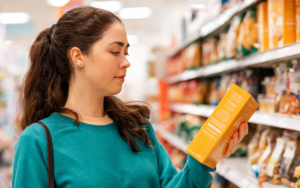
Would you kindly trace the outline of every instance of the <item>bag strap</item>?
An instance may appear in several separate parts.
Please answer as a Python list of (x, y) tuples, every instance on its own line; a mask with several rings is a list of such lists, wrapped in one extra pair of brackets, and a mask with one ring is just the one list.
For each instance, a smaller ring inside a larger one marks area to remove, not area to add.
[(48, 157), (48, 188), (55, 188), (54, 170), (54, 162), (53, 147), (52, 138), (50, 132), (48, 128), (44, 123), (40, 122), (35, 122), (41, 125), (44, 129), (46, 134), (47, 141)]

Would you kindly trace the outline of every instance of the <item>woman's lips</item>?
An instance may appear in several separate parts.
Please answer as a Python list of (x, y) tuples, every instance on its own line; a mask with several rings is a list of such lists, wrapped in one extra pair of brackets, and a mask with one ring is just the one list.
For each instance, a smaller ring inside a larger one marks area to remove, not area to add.
[(116, 79), (122, 82), (126, 81), (125, 80), (125, 78), (123, 77), (115, 77)]

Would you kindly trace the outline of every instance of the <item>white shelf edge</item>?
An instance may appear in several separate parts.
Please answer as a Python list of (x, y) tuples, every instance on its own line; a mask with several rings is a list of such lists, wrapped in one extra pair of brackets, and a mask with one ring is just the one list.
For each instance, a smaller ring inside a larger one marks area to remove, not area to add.
[(245, 0), (222, 13), (214, 18), (210, 21), (203, 25), (200, 29), (200, 31), (198, 30), (192, 34), (183, 41), (181, 42), (175, 47), (167, 52), (167, 57), (171, 57), (175, 55), (181, 50), (188, 45), (197, 39), (208, 35), (222, 27), (224, 24), (231, 20), (231, 18), (240, 12), (243, 11), (254, 4), (261, 1), (262, 0)]
[[(242, 188), (259, 188), (257, 180), (247, 164), (246, 158), (229, 158), (227, 159), (222, 159), (222, 161), (218, 164), (217, 168), (216, 173), (222, 176), (238, 186)], [(188, 147), (188, 144), (179, 137), (176, 135), (165, 130), (157, 124), (152, 124), (154, 130), (159, 132), (163, 138), (176, 148), (186, 153), (185, 149)], [(264, 182), (266, 183), (263, 183), (263, 188), (286, 188), (288, 187), (274, 185), (268, 182)]]
[(210, 65), (193, 70), (188, 70), (180, 74), (173, 76), (167, 77), (167, 82), (171, 84), (177, 82), (189, 80), (202, 77), (208, 77), (222, 74), (227, 72), (241, 69), (250, 66), (267, 65), (284, 60), (294, 58), (299, 58), (300, 56), (299, 47), (300, 49), (300, 43), (296, 43), (281, 48), (270, 50), (265, 52), (261, 52), (255, 53), (238, 60), (236, 59), (225, 61), (212, 65)]
[[(286, 115), (280, 114), (271, 114), (267, 113), (255, 112), (254, 114), (249, 121), (250, 123), (254, 123), (266, 125), (280, 128), (294, 130), (296, 131), (300, 131), (300, 117), (290, 117)], [(197, 115), (201, 116), (208, 117), (211, 115), (215, 108), (214, 106), (206, 105), (198, 105), (200, 106), (185, 104), (175, 103), (170, 105), (170, 109), (174, 111), (179, 113), (183, 113)]]

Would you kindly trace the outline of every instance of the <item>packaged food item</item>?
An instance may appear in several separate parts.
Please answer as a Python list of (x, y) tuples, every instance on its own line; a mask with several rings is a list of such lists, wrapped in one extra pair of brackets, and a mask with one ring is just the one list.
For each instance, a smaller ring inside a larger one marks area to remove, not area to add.
[(295, 0), (269, 0), (268, 3), (268, 9), (269, 15), (268, 13), (269, 25), (269, 48), (272, 49), (285, 46), (286, 45), (296, 42), (296, 25), (295, 4)]
[(294, 182), (289, 185), (291, 186), (289, 187), (294, 187), (296, 188), (295, 184), (292, 184), (295, 183), (299, 180), (300, 176), (300, 156), (297, 156), (296, 160), (294, 164), (292, 166), (291, 172), (289, 177), (289, 181)]
[(287, 140), (283, 137), (279, 138), (277, 138), (276, 145), (274, 150), (268, 163), (267, 170), (267, 172), (269, 177), (273, 177), (272, 180), (273, 183), (277, 185), (280, 185), (281, 183), (281, 177), (279, 172), (280, 166), (280, 161), (282, 157), (283, 154), (286, 141)]
[(257, 5), (257, 10), (258, 28), (258, 34), (259, 46), (259, 51), (263, 52), (264, 51), (269, 50), (269, 35), (268, 18), (268, 2), (262, 2)]
[(211, 64), (216, 63), (219, 61), (218, 52), (218, 42), (216, 38), (214, 38), (210, 37), (210, 38), (205, 39), (203, 43), (203, 47), (202, 51), (203, 57), (202, 56), (203, 65), (207, 65)]
[(237, 51), (239, 55), (237, 56), (245, 56), (251, 53), (254, 53), (258, 51), (259, 44), (258, 41), (258, 36), (257, 17), (256, 8), (252, 7), (247, 12), (241, 24), (238, 38), (238, 42)]
[(300, 0), (296, 0), (296, 4), (295, 2), (296, 8), (296, 36), (297, 42), (300, 42)]
[(294, 140), (288, 140), (286, 146), (285, 152), (284, 152), (282, 161), (280, 169), (281, 182), (284, 184), (290, 185), (289, 184), (289, 179), (288, 179), (290, 175), (292, 165), (295, 159), (296, 155), (296, 147), (297, 149), (296, 141)]
[(248, 151), (247, 150), (248, 156), (248, 162), (250, 165), (257, 164), (259, 155), (255, 156), (255, 153), (257, 153), (259, 148), (259, 143), (262, 131), (262, 127), (261, 125), (257, 125), (257, 128), (255, 133), (251, 139), (247, 147)]
[(258, 104), (255, 101), (251, 96), (251, 95), (241, 89), (237, 85), (233, 84), (214, 111), (202, 127), (199, 132), (188, 147), (186, 151), (197, 160), (203, 164), (212, 168), (215, 168), (216, 165), (225, 153), (229, 142), (233, 134), (238, 128), (241, 122), (247, 122), (256, 110), (258, 108)]
[(217, 48), (218, 53), (218, 57), (219, 61), (226, 60), (226, 52), (227, 36), (227, 32), (225, 33), (221, 33), (219, 37), (220, 38), (219, 41)]
[(268, 175), (267, 171), (268, 163), (269, 160), (271, 155), (274, 148), (274, 144), (272, 144), (271, 139), (268, 135), (267, 138), (267, 146), (266, 148), (259, 159), (260, 170), (259, 171), (259, 176), (258, 181), (260, 186), (262, 182), (264, 182), (268, 181)]
[(276, 111), (281, 113), (284, 112), (284, 107), (286, 103), (287, 95), (287, 76), (286, 65), (285, 63), (281, 63), (275, 68), (276, 78), (275, 85), (276, 103)]
[(275, 85), (274, 77), (268, 76), (267, 75), (261, 83), (265, 88), (265, 91), (266, 95), (275, 95), (275, 93), (274, 89)]
[(259, 94), (258, 97), (259, 109), (260, 112), (269, 113), (275, 113), (276, 109), (276, 106), (275, 95), (269, 95)]
[(236, 51), (238, 44), (238, 38), (240, 30), (241, 23), (243, 19), (244, 15), (245, 14), (241, 14), (234, 17), (231, 23), (230, 28), (227, 35), (226, 55), (227, 56), (225, 57), (230, 59), (235, 57), (236, 55)]
[(201, 66), (201, 46), (200, 42), (196, 41), (186, 48), (184, 52), (184, 60), (185, 68), (186, 70), (191, 69), (197, 68)]

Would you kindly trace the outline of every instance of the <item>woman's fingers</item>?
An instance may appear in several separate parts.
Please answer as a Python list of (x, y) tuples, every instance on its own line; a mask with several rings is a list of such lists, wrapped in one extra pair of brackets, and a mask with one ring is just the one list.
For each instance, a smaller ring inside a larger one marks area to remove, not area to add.
[(239, 142), (238, 136), (239, 138), (238, 132), (236, 132), (233, 134), (234, 146), (234, 151), (232, 153), (234, 152)]
[(246, 128), (244, 123), (240, 125), (239, 130), (239, 140), (238, 138), (239, 142), (243, 139), (245, 134), (246, 134)]
[(231, 155), (234, 148), (233, 138), (231, 138), (229, 142), (228, 147), (225, 153), (224, 157), (227, 157), (225, 158), (230, 157), (230, 155)]

